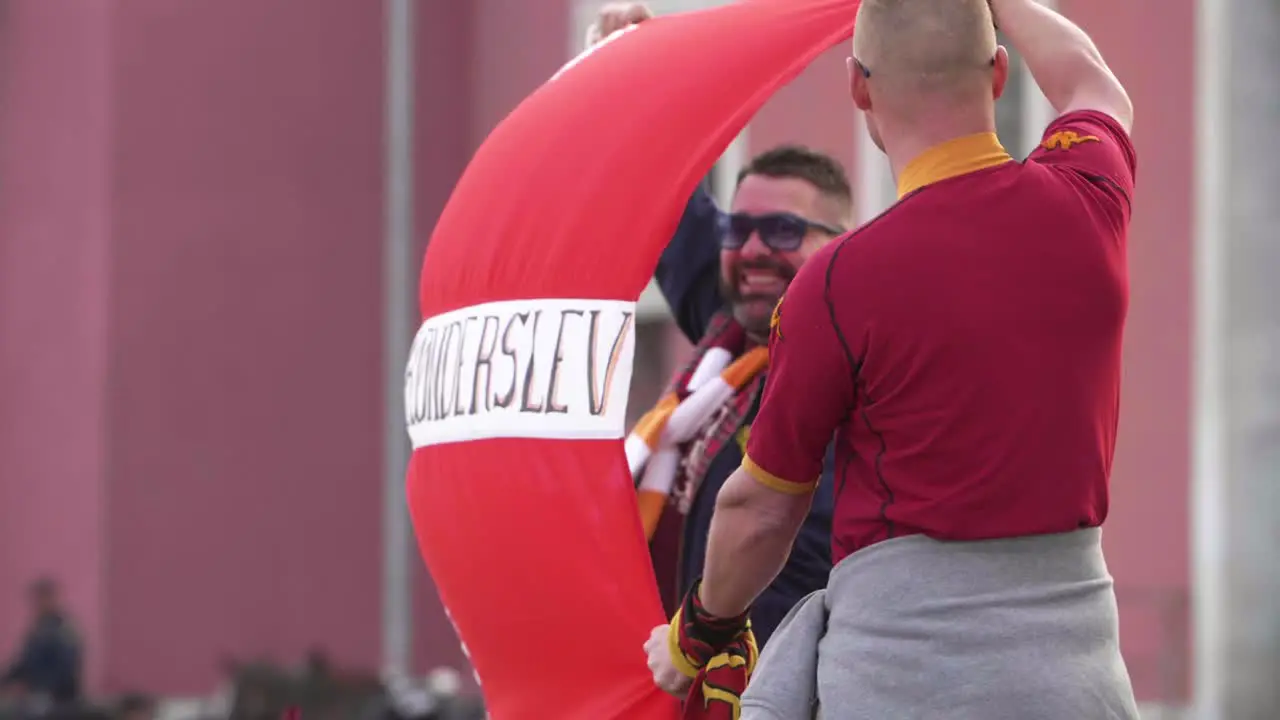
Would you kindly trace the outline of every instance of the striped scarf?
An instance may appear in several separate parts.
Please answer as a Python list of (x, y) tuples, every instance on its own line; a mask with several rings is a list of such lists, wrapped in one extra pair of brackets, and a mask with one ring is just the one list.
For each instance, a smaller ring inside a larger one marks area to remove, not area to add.
[(681, 514), (688, 513), (710, 463), (739, 428), (760, 388), (768, 361), (767, 347), (749, 348), (745, 331), (729, 314), (722, 312), (714, 316), (688, 364), (675, 375), (667, 391), (655, 407), (643, 416), (625, 442), (628, 465), (637, 484), (639, 506), (647, 540), (651, 540), (665, 506), (674, 502)]

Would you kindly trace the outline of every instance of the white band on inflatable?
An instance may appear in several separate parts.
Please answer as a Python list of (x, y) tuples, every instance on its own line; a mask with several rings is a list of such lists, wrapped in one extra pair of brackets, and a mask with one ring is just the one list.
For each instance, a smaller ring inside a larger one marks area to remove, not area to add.
[(405, 381), (406, 422), (414, 449), (437, 444), (494, 438), (601, 439), (623, 438), (635, 343), (635, 302), (593, 299), (541, 299), (484, 303), (428, 318), (419, 329), (412, 346)]

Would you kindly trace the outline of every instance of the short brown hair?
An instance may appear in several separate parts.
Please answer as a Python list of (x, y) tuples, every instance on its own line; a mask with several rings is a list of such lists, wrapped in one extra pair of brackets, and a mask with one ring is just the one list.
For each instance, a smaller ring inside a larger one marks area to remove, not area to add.
[(740, 185), (747, 176), (756, 175), (773, 178), (795, 178), (803, 180), (814, 186), (824, 195), (837, 203), (843, 216), (852, 216), (852, 188), (843, 165), (832, 156), (801, 145), (781, 145), (757, 155), (740, 172), (736, 183)]

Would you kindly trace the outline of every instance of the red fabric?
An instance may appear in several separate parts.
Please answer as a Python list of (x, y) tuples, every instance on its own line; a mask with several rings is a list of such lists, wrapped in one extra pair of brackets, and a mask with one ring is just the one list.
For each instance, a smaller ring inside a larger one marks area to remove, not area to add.
[[(637, 299), (695, 184), (764, 100), (818, 55), (850, 35), (857, 3), (850, 0), (752, 0), (702, 12), (653, 20), (617, 38), (539, 89), (490, 135), (462, 177), (431, 238), (420, 283), (423, 318), (492, 301), (533, 298)], [(669, 720), (678, 717), (677, 703), (654, 687), (641, 649), (651, 629), (664, 622), (618, 430), (618, 439), (574, 441), (512, 437), (444, 442), (415, 449), (408, 472), (408, 500), (423, 557), (476, 669), (492, 717), (501, 720), (556, 718), (562, 720)], [(470, 330), (484, 342), (486, 323)], [(452, 401), (460, 413), (466, 394)], [(482, 397), (481, 413), (495, 405)]]
[(1023, 163), (1007, 162), (923, 186), (871, 223), (816, 253), (789, 286), (771, 342), (771, 368), (746, 454), (758, 469), (780, 482), (807, 483), (817, 476), (831, 434), (838, 431), (836, 464), (843, 470), (833, 521), (833, 561), (883, 539), (921, 533), (943, 540), (975, 540), (1066, 532), (1103, 523), (1108, 511), (1108, 488), (1119, 410), (1122, 337), (1128, 298), (1126, 243), (1136, 159), (1128, 136), (1114, 121), (1096, 112), (1071, 113), (1049, 125), (1043, 145)]

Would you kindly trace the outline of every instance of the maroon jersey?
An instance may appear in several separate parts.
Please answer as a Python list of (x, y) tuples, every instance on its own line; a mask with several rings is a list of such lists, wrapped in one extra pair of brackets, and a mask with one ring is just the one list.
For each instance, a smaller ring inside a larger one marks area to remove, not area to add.
[(928, 151), (902, 172), (899, 202), (879, 218), (821, 250), (800, 270), (777, 309), (770, 345), (771, 366), (743, 465), (758, 481), (786, 493), (812, 490), (833, 433), (837, 442), (833, 561), (881, 540), (920, 532), (939, 540), (971, 540), (1062, 532), (1100, 524), (1106, 516), (1119, 406), (1122, 333), (1128, 300), (1126, 245), (1136, 160), (1127, 133), (1106, 114), (1084, 111), (1062, 116), (1047, 129), (1043, 143), (1024, 163), (1011, 160), (991, 134), (960, 138)]

